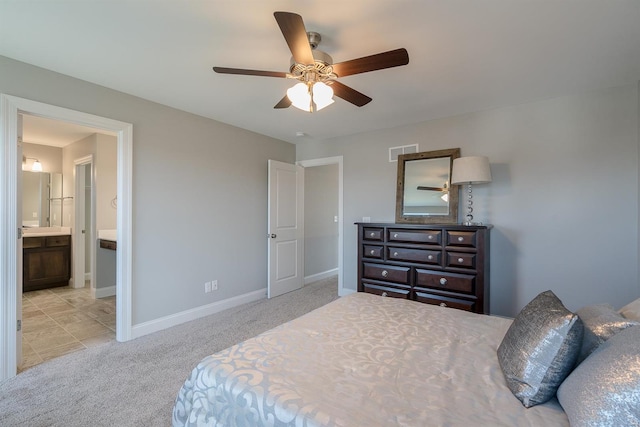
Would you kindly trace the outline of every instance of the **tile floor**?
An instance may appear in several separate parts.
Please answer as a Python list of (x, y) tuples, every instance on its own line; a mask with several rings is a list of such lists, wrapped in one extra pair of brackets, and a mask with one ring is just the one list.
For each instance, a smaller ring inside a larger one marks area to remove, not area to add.
[(69, 287), (61, 287), (23, 293), (22, 301), (23, 319), (23, 360), (17, 371), (21, 372), (44, 361), (106, 342), (115, 339), (116, 321), (115, 296), (99, 299), (92, 298), (90, 289), (87, 285), (85, 288), (74, 289)]

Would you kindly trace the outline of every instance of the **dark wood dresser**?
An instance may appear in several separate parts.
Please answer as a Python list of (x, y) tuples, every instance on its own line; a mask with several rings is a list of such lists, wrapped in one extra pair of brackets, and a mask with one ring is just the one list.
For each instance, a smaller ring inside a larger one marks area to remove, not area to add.
[(438, 225), (432, 224), (426, 225), (386, 223), (355, 223), (358, 227), (358, 291), (372, 293), (390, 297), (405, 298), (425, 303), (451, 307), (484, 314), (490, 314), (489, 299), (489, 236), (490, 226)]
[(71, 235), (63, 235), (59, 236), (49, 236), (23, 237), (23, 292), (31, 291), (60, 286), (67, 286), (69, 282), (71, 274)]

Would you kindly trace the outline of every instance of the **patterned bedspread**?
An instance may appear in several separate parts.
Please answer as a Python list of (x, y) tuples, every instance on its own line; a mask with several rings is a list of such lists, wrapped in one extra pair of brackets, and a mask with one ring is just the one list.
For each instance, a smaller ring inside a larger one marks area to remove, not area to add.
[(556, 400), (528, 409), (524, 408), (507, 388), (496, 358), (496, 350), (511, 321), (507, 319), (475, 314), (453, 309), (361, 293), (356, 293), (339, 299), (308, 314), (202, 360), (195, 368), (178, 393), (173, 412), (173, 426), (348, 426), (359, 427), (392, 426), (569, 426), (567, 418)]

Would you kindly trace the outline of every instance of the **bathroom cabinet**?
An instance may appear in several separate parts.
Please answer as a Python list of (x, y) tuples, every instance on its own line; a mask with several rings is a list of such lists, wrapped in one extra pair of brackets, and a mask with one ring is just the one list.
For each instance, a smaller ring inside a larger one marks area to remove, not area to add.
[(71, 273), (71, 235), (60, 235), (56, 236), (45, 236), (23, 237), (23, 292), (31, 291), (61, 286), (67, 286), (69, 282)]

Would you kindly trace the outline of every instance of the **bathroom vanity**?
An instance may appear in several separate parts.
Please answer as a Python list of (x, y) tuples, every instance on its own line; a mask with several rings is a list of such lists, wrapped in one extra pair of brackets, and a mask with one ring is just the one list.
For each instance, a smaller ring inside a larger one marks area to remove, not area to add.
[(68, 285), (71, 275), (71, 235), (57, 232), (41, 233), (25, 234), (23, 238), (23, 292), (31, 291)]

